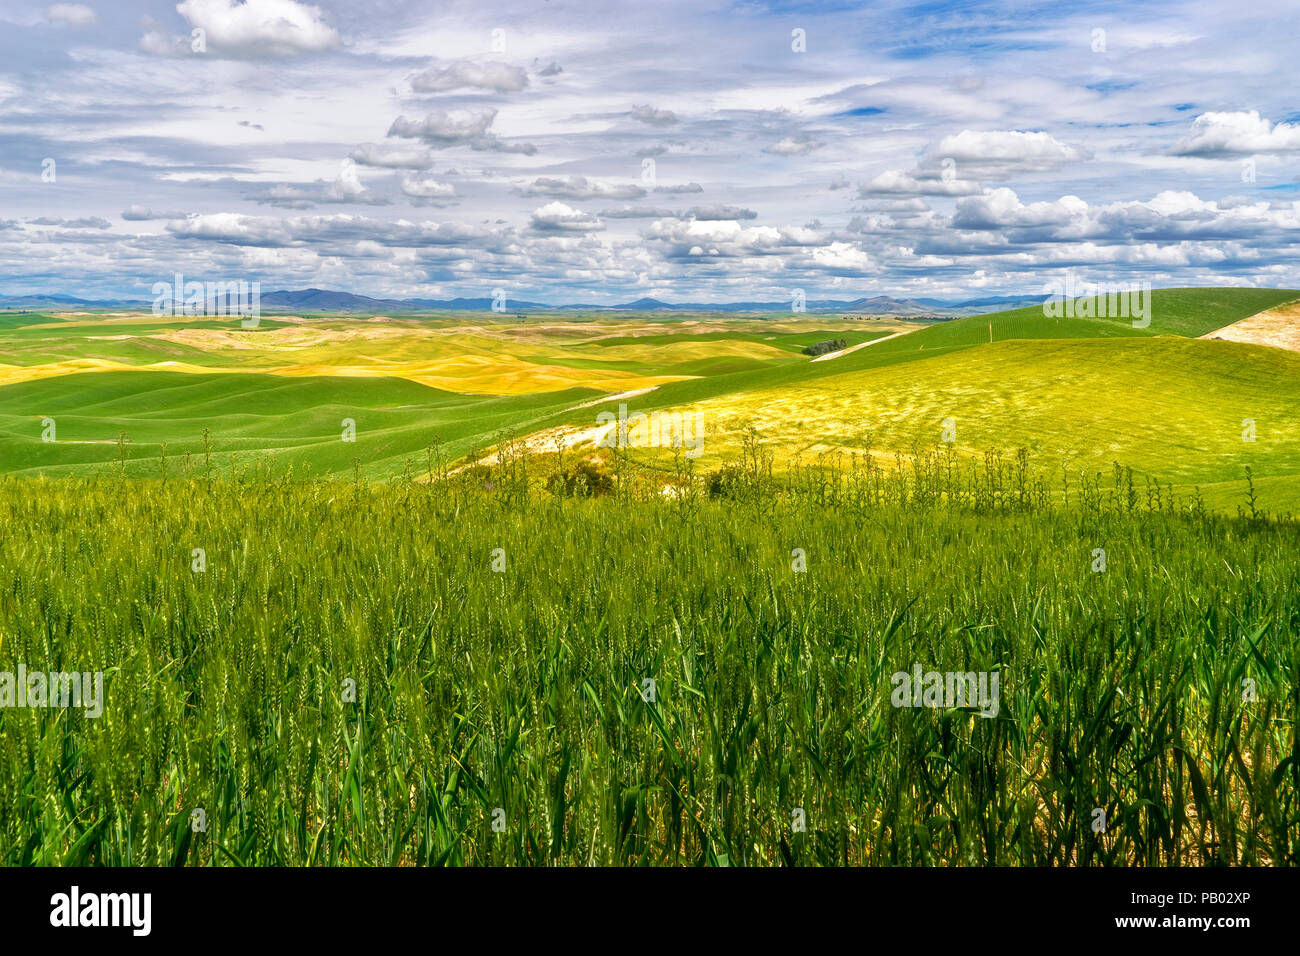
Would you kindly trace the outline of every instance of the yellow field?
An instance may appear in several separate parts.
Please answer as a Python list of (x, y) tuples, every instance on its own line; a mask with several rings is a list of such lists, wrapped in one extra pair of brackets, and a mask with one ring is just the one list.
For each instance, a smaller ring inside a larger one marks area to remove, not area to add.
[[(822, 453), (872, 451), (888, 460), (942, 444), (945, 419), (950, 419), (959, 456), (1027, 449), (1039, 465), (1108, 472), (1114, 461), (1181, 486), (1203, 484), (1208, 488), (1251, 462), (1266, 487), (1276, 482), (1278, 496), (1291, 496), (1300, 473), (1300, 393), (1282, 394), (1278, 381), (1300, 382), (1300, 354), (1257, 345), (1161, 337), (1153, 339), (1006, 341), (950, 355), (723, 396), (664, 410), (694, 416), (706, 435), (699, 466), (709, 468), (738, 456), (746, 429), (754, 428), (779, 469), (797, 459), (808, 465)], [(663, 449), (635, 449), (632, 454), (651, 460), (668, 456)], [(1244, 419), (1256, 423), (1252, 441), (1242, 441)]]
[[(69, 331), (96, 330), (82, 336), (84, 358), (0, 365), (0, 386), (82, 372), (135, 370), (181, 372), (253, 371), (290, 377), (319, 376), (400, 378), (444, 390), (473, 395), (523, 395), (583, 387), (615, 392), (637, 390), (695, 377), (672, 369), (695, 362), (726, 360), (781, 361), (790, 357), (789, 350), (750, 340), (691, 339), (698, 334), (723, 332), (764, 333), (767, 338), (807, 329), (806, 323), (732, 318), (662, 322), (623, 317), (582, 322), (473, 323), (458, 319), (362, 318), (308, 320), (293, 316), (276, 316), (274, 326), (244, 330), (233, 317), (228, 327), (212, 328), (207, 318), (169, 317), (161, 330), (158, 318), (145, 312), (90, 316), (83, 313), (60, 313), (55, 322), (44, 321), (25, 327), (24, 332), (50, 331), (52, 342), (67, 342)], [(188, 354), (185, 360), (131, 361), (95, 355), (100, 343), (129, 343), (146, 348), (162, 344), (181, 346)], [(661, 336), (670, 331), (676, 338), (668, 342), (628, 342), (624, 340)], [(818, 326), (861, 329), (863, 325), (830, 319)], [(889, 332), (901, 325), (881, 322), (871, 327)], [(616, 337), (620, 344), (601, 344)]]

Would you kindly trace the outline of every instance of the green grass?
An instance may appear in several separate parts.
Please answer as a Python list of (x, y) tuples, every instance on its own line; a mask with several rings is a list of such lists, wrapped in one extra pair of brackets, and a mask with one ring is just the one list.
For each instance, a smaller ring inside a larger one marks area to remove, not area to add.
[(897, 365), (989, 344), (992, 324), (992, 341), (1075, 339), (1123, 337), (1149, 338), (1162, 333), (1168, 313), (1170, 326), (1189, 324), (1178, 317), (1198, 308), (1204, 309), (1200, 322), (1208, 332), (1300, 295), (1296, 290), (1176, 289), (1153, 291), (1153, 316), (1150, 329), (1135, 329), (1122, 320), (1045, 318), (1041, 307), (1031, 307), (991, 314), (970, 316), (926, 326), (910, 334), (825, 362), (805, 362), (773, 369), (756, 369), (700, 380), (668, 383), (637, 402), (640, 410), (672, 407), (759, 389), (815, 382), (833, 375)]
[[(1050, 472), (1108, 471), (1115, 460), (1134, 469), (1141, 478), (1171, 483), (1183, 493), (1202, 485), (1211, 504), (1230, 505), (1248, 465), (1260, 479), (1271, 479), (1264, 499), (1273, 510), (1300, 511), (1300, 354), (1262, 346), (1161, 336), (1155, 339), (1010, 340), (896, 364), (726, 396), (693, 406), (707, 429), (702, 468), (737, 454), (749, 426), (758, 428), (764, 442), (786, 457), (811, 457), (828, 448), (912, 451), (939, 443), (944, 419), (955, 420), (957, 452), (979, 456), (990, 450), (1028, 449), (1035, 465)], [(1244, 420), (1255, 422), (1255, 441), (1243, 442)], [(641, 455), (666, 460), (668, 451)]]
[[(408, 460), (422, 461), (427, 447), (439, 441), (460, 450), (489, 444), (499, 432), (538, 420), (598, 394), (583, 389), (509, 397), (456, 395), (400, 379), (322, 377), (290, 378), (250, 373), (237, 375), (160, 372), (97, 372), (37, 380), (0, 390), (0, 458), (13, 471), (58, 475), (100, 470), (125, 456), (133, 476), (157, 476), (162, 469), (163, 445), (172, 460), (205, 452), (203, 429), (213, 429), (208, 445), (227, 468), (240, 455), (279, 467), (309, 467), (317, 473), (351, 473), (358, 458), (368, 471), (399, 472)], [(41, 441), (43, 417), (55, 419), (57, 442)], [(349, 417), (356, 423), (356, 442), (342, 442), (342, 422)], [(124, 432), (130, 440), (123, 448), (116, 441)]]
[[(1300, 762), (1295, 743), (1300, 658), (1300, 532), (1294, 524), (1222, 519), (1163, 499), (1152, 513), (1117, 484), (1076, 487), (1064, 509), (1008, 462), (946, 479), (942, 461), (903, 481), (869, 471), (800, 473), (784, 490), (751, 462), (722, 499), (665, 499), (620, 473), (618, 495), (596, 501), (552, 498), (534, 490), (526, 459), (507, 457), (483, 491), (453, 483), (365, 485), (258, 478), (211, 482), (176, 471), (168, 482), (0, 480), (0, 669), (103, 670), (108, 691), (102, 718), (62, 710), (0, 709), (0, 859), (4, 864), (207, 865), (634, 865), (1295, 864), (1300, 841)], [(933, 670), (999, 672), (1000, 713), (891, 707), (891, 673)], [(192, 549), (206, 550), (207, 571), (191, 571)], [(1094, 807), (1106, 811), (1107, 831), (1092, 832)], [(1107, 550), (1106, 571), (1092, 572), (1095, 548)], [(806, 552), (807, 572), (792, 570), (794, 548)], [(195, 808), (206, 814), (206, 832), (190, 829)], [(806, 812), (807, 832), (791, 829), (795, 809)]]
[[(1137, 469), (1142, 477), (1172, 483), (1185, 493), (1200, 485), (1209, 504), (1231, 510), (1244, 491), (1243, 470), (1249, 464), (1262, 478), (1260, 487), (1271, 509), (1300, 509), (1300, 356), (1270, 347), (1188, 339), (1297, 297), (1294, 290), (1176, 289), (1154, 291), (1152, 327), (1136, 330), (1122, 320), (1046, 318), (1039, 306), (939, 323), (833, 360), (666, 384), (635, 402), (637, 411), (692, 409), (703, 414), (707, 434), (704, 464), (737, 454), (746, 426), (757, 425), (784, 458), (834, 447), (861, 448), (868, 439), (878, 451), (907, 454), (936, 442), (942, 418), (958, 418), (961, 449), (969, 453), (1029, 448), (1037, 468), (1108, 470), (1114, 460)], [(1256, 420), (1256, 443), (1241, 442), (1245, 418)], [(643, 453), (641, 458), (662, 461), (667, 454)]]
[[(504, 396), (459, 394), (394, 377), (277, 376), (249, 370), (259, 350), (211, 352), (156, 340), (86, 341), (101, 328), (3, 329), (11, 366), (84, 358), (191, 361), (213, 372), (101, 371), (0, 386), (0, 548), (0, 670), (104, 671), (105, 713), (0, 708), (0, 863), (127, 865), (1295, 865), (1300, 857), (1300, 644), (1300, 529), (1294, 519), (1300, 460), (1300, 356), (1277, 349), (1189, 338), (1295, 296), (1267, 289), (1158, 291), (1152, 328), (1044, 318), (1039, 308), (937, 323), (831, 361), (810, 362), (793, 347), (845, 332), (736, 329), (685, 336), (676, 316), (657, 335), (508, 341), (503, 321), (463, 345), (581, 369), (698, 374), (627, 401), (634, 411), (712, 406), (702, 461), (621, 450), (584, 471), (615, 488), (599, 499), (550, 496), (548, 478), (575, 474), (586, 452), (524, 454), (507, 442), (493, 463), (448, 476), (448, 461), (487, 447), (497, 435), (596, 423), (596, 388)], [(891, 674), (921, 669), (999, 674), (999, 714), (891, 706)], [(308, 346), (312, 363), (349, 364), (362, 346)], [(404, 337), (376, 361), (422, 361), (423, 340)], [(935, 445), (942, 417), (957, 419), (957, 444)], [(56, 418), (58, 442), (40, 441), (43, 417)], [(730, 355), (680, 346), (744, 343)], [(1245, 417), (1256, 419), (1257, 442), (1240, 442)], [(356, 420), (357, 442), (341, 441), (342, 419)]]
[[(878, 451), (907, 453), (934, 440), (935, 414), (959, 416), (963, 446), (969, 453), (1028, 446), (1037, 466), (1055, 470), (1062, 460), (1106, 469), (1115, 460), (1186, 491), (1200, 484), (1209, 503), (1231, 509), (1242, 493), (1242, 468), (1252, 465), (1268, 507), (1279, 511), (1300, 504), (1295, 447), (1297, 377), (1293, 356), (1275, 349), (1187, 339), (1296, 297), (1295, 290), (1156, 289), (1151, 327), (1137, 330), (1124, 320), (1050, 319), (1037, 307), (939, 322), (833, 360), (814, 363), (798, 353), (805, 344), (840, 336), (855, 344), (882, 336), (886, 329), (813, 317), (794, 327), (788, 314), (770, 319), (685, 315), (624, 317), (547, 314), (545, 322), (578, 325), (540, 338), (531, 322), (475, 316), (470, 331), (430, 337), (429, 329), (462, 328), (468, 320), (452, 315), (400, 319), (400, 335), (380, 341), (332, 340), (286, 351), (261, 346), (207, 349), (154, 337), (172, 326), (163, 320), (106, 326), (100, 316), (47, 328), (5, 328), (0, 334), (10, 366), (99, 357), (129, 364), (183, 361), (223, 374), (109, 371), (60, 376), (0, 386), (0, 473), (91, 475), (126, 458), (130, 476), (157, 477), (164, 442), (172, 459), (206, 450), (226, 469), (252, 457), (325, 475), (390, 479), (419, 464), (427, 447), (438, 442), (452, 457), (472, 454), (505, 429), (523, 435), (558, 426), (589, 426), (620, 402), (576, 408), (610, 390), (593, 388), (508, 396), (464, 395), (382, 375), (386, 362), (417, 362), (461, 352), (491, 361), (493, 354), (587, 373), (690, 375), (629, 401), (637, 412), (710, 404), (722, 417), (707, 421), (709, 455), (731, 455), (739, 445), (742, 419), (796, 398), (813, 404), (782, 437), (783, 457), (840, 444), (858, 448), (869, 431)], [(296, 360), (328, 368), (364, 362), (376, 377), (274, 376), (256, 370)], [(1232, 442), (1246, 417), (1256, 419), (1260, 438), (1252, 447)], [(357, 320), (328, 315), (303, 328), (357, 329)], [(59, 444), (41, 442), (41, 418), (56, 417)], [(357, 421), (357, 443), (339, 441), (344, 417)], [(841, 418), (821, 429), (834, 416), (815, 399), (833, 393)], [(180, 324), (187, 328), (231, 329), (229, 320)], [(652, 335), (617, 334), (621, 321)], [(26, 323), (55, 320), (31, 315), (0, 317)], [(130, 333), (130, 339), (106, 341), (87, 336)], [(288, 326), (266, 319), (262, 331)]]
[[(1041, 305), (994, 314), (968, 316), (940, 326), (945, 331), (930, 334), (937, 344), (978, 344), (988, 341), (988, 321), (993, 320), (995, 341), (1010, 338), (1092, 338), (1096, 337), (1173, 335), (1196, 338), (1260, 312), (1300, 298), (1300, 290), (1221, 288), (1178, 288), (1153, 290), (1149, 327), (1133, 328), (1133, 319), (1116, 317), (1096, 318), (1047, 318)], [(1090, 299), (1092, 313), (1101, 312), (1106, 303), (1104, 297)]]

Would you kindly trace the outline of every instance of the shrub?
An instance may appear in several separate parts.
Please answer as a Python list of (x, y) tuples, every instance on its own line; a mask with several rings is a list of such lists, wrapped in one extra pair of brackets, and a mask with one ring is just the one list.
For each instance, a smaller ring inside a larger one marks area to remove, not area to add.
[(559, 497), (588, 497), (612, 494), (615, 487), (614, 477), (598, 460), (586, 459), (562, 467), (548, 478), (546, 488), (550, 493)]

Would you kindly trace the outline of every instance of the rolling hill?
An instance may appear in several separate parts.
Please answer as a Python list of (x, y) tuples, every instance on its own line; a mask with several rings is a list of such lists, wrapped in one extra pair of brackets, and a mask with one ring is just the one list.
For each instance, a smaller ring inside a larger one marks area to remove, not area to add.
[[(1155, 292), (1150, 327), (1134, 328), (1128, 320), (1050, 318), (1038, 306), (930, 323), (835, 321), (822, 317), (749, 318), (675, 313), (600, 318), (559, 315), (540, 324), (488, 319), (268, 319), (256, 330), (241, 330), (224, 320), (115, 316), (9, 315), (0, 330), (6, 347), (0, 370), (0, 472), (76, 474), (126, 463), (128, 475), (158, 474), (164, 442), (171, 462), (209, 450), (220, 467), (260, 457), (273, 467), (310, 466), (317, 474), (396, 476), (437, 440), (452, 457), (470, 454), (504, 432), (538, 436), (593, 427), (599, 414), (629, 403), (634, 411), (692, 411), (703, 415), (708, 435), (701, 467), (715, 467), (738, 451), (742, 430), (754, 425), (781, 462), (867, 446), (890, 456), (937, 443), (940, 420), (955, 418), (961, 455), (1028, 448), (1041, 468), (1107, 470), (1113, 460), (1183, 489), (1196, 486), (1225, 506), (1237, 496), (1248, 463), (1273, 507), (1300, 505), (1300, 368), (1295, 351), (1199, 337), (1298, 298), (1293, 290), (1174, 289)], [(815, 363), (800, 352), (807, 344), (842, 337), (852, 348)], [(653, 466), (663, 452), (631, 449), (631, 456)], [(57, 422), (57, 442), (41, 441), (44, 418)], [(356, 421), (356, 442), (340, 440), (343, 419)], [(1255, 421), (1256, 441), (1241, 442), (1244, 419)]]

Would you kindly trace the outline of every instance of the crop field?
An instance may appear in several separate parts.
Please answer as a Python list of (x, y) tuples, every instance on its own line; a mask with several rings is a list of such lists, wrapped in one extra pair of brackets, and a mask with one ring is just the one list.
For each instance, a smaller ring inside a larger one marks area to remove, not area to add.
[[(1300, 841), (1300, 769), (1293, 732), (1299, 706), (1300, 532), (1293, 523), (1217, 517), (1167, 501), (1135, 500), (1125, 481), (1073, 488), (1072, 506), (1060, 511), (1010, 463), (980, 473), (973, 490), (938, 465), (902, 482), (868, 471), (774, 477), (750, 461), (720, 495), (666, 499), (626, 476), (601, 500), (534, 491), (528, 457), (505, 453), (486, 491), (474, 480), (369, 484), (295, 480), (5, 480), (0, 483), (0, 665), (104, 671), (103, 716), (29, 708), (0, 715), (0, 850), (4, 864), (216, 865), (657, 864), (1294, 864)], [(892, 706), (892, 676), (917, 669), (998, 674), (995, 706)]]
[(565, 928), (637, 942), (678, 893), (639, 894), (634, 870), (787, 871), (780, 905), (714, 921), (732, 946), (772, 945), (774, 923), (967, 942), (1208, 935), (1224, 948), (1291, 930), (1300, 858), (1300, 132), (1294, 0), (1239, 4), (1020, 0), (840, 2), (368, 2), (333, 0), (47, 0), (0, 11), (0, 876), (0, 923), (10, 944), (143, 939), (185, 948), (199, 931), (215, 945), (374, 946), (375, 928), (416, 915), (489, 920), (493, 940), (531, 948)]
[[(232, 320), (141, 315), (5, 314), (0, 332), (0, 473), (85, 476), (112, 466), (136, 477), (160, 477), (165, 463), (200, 454), (227, 470), (259, 462), (272, 470), (384, 481), (421, 468), (431, 445), (470, 460), (508, 433), (542, 448), (575, 443), (603, 455), (592, 431), (603, 411), (692, 416), (706, 435), (694, 466), (706, 472), (738, 456), (745, 434), (756, 429), (781, 467), (835, 453), (911, 457), (944, 441), (969, 458), (1026, 449), (1039, 473), (1106, 473), (1115, 462), (1232, 514), (1244, 502), (1246, 466), (1251, 467), (1259, 500), (1271, 511), (1300, 512), (1300, 352), (1220, 329), (1273, 323), (1300, 291), (1248, 289), (1156, 290), (1148, 328), (1119, 318), (1047, 318), (1038, 307), (934, 323), (871, 317), (563, 314), (523, 320), (510, 317), (279, 316), (246, 330)], [(671, 471), (672, 449), (629, 445), (618, 451), (646, 468)], [(802, 349), (827, 340), (843, 341), (842, 353), (812, 359)]]
[[(589, 404), (613, 393), (640, 391), (669, 382), (725, 380), (738, 374), (810, 366), (803, 347), (833, 337), (857, 345), (909, 326), (887, 320), (747, 319), (692, 315), (601, 320), (585, 315), (552, 317), (532, 322), (491, 318), (284, 317), (263, 319), (258, 329), (241, 329), (237, 320), (159, 319), (149, 315), (7, 315), (0, 317), (0, 473), (84, 474), (126, 457), (131, 475), (158, 475), (162, 457), (208, 452), (223, 462), (258, 457), (278, 467), (310, 467), (318, 474), (350, 475), (357, 457), (370, 478), (394, 477), (437, 440), (459, 455), (493, 442), (501, 431), (524, 433), (564, 421), (595, 422)], [(343, 418), (356, 421), (356, 444), (339, 444)], [(41, 422), (48, 417), (56, 422), (53, 442)]]
[[(110, 313), (0, 313), (0, 673), (101, 673), (95, 708), (0, 707), (0, 861), (7, 865), (1294, 865), (1300, 852), (1300, 524), (1300, 355), (1280, 338), (1296, 290), (1174, 289), (1155, 292), (1152, 321), (1047, 318), (1040, 307), (940, 321), (812, 314), (278, 315), (246, 330), (233, 320)], [(607, 440), (619, 414), (697, 422), (696, 446)]]

